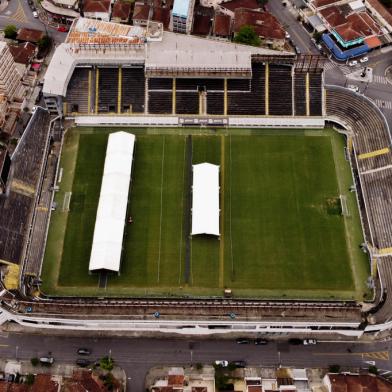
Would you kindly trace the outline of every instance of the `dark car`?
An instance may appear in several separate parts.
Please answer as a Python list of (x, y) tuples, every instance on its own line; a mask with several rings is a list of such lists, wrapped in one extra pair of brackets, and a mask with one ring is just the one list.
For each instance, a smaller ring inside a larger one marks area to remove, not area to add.
[(256, 338), (254, 342), (255, 345), (264, 345), (268, 344), (268, 340), (260, 338)]
[(236, 339), (237, 344), (250, 344), (250, 340), (246, 338), (240, 338)]
[(85, 348), (79, 348), (77, 351), (78, 354), (81, 355), (90, 355), (91, 353), (91, 351), (89, 349)]
[(303, 344), (303, 340), (298, 338), (292, 338), (288, 340), (289, 344), (294, 345), (301, 345)]
[(80, 358), (76, 360), (76, 364), (81, 367), (86, 367), (90, 365), (92, 363), (88, 360), (83, 358)]
[(246, 366), (246, 362), (242, 360), (238, 360), (240, 361), (234, 361), (230, 363), (230, 365), (235, 366), (237, 368), (245, 368)]

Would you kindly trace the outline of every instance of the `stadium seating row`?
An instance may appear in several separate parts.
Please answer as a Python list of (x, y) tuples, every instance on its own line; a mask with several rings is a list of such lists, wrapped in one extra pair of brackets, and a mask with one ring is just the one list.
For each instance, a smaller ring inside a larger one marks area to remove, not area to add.
[[(174, 87), (176, 91), (175, 96), (176, 103), (175, 110), (177, 114), (199, 114), (199, 94), (204, 93), (207, 109), (205, 114), (224, 115), (225, 99), (225, 84), (224, 79), (177, 78), (174, 83), (172, 78), (149, 78), (146, 85), (143, 66), (139, 65), (130, 67), (99, 68), (98, 72), (91, 68), (76, 68), (69, 84), (66, 100), (68, 112), (88, 113), (88, 102), (90, 102), (90, 113), (105, 113), (109, 112), (120, 113), (145, 113), (145, 101), (149, 102), (147, 113), (158, 114), (169, 114), (173, 112), (172, 96)], [(254, 62), (252, 66), (252, 79), (228, 79), (226, 84), (227, 92), (227, 115), (263, 115), (267, 114), (277, 116), (306, 115), (322, 115), (322, 73), (311, 74), (306, 80), (306, 73), (292, 73), (292, 66), (271, 64), (267, 68), (266, 64)], [(147, 87), (147, 100), (144, 99)], [(121, 106), (119, 109), (119, 99), (121, 99)], [(98, 94), (94, 91), (97, 86)]]

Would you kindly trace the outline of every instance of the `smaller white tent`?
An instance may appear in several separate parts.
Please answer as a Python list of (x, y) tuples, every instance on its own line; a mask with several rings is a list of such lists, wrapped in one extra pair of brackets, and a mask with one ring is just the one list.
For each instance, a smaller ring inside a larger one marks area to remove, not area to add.
[(193, 165), (193, 186), (192, 209), (192, 228), (191, 233), (192, 235), (203, 234), (220, 235), (219, 224), (219, 166), (207, 163), (203, 163), (201, 164)]
[(124, 132), (117, 132), (109, 135), (107, 147), (99, 202), (97, 212), (89, 267), (89, 271), (103, 269), (118, 272), (120, 267), (123, 237), (126, 215), (130, 182), (131, 176), (135, 135)]

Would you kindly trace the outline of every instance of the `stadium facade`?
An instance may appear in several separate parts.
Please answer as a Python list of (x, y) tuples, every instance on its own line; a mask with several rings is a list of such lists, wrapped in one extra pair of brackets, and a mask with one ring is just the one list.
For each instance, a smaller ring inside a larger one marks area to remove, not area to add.
[[(277, 301), (226, 299), (140, 299), (59, 297), (27, 297), (27, 290), (38, 285), (54, 190), (47, 201), (47, 215), (29, 198), (26, 209), (32, 212), (21, 217), (26, 223), (20, 236), (23, 252), (5, 262), (21, 265), (19, 292), (5, 289), (0, 293), (3, 306), (0, 321), (12, 320), (24, 326), (43, 328), (120, 331), (156, 331), (181, 334), (250, 333), (340, 334), (354, 336), (386, 330), (392, 326), (392, 297), (387, 293), (392, 284), (392, 164), (391, 141), (388, 124), (379, 109), (369, 100), (343, 88), (324, 85), (322, 62), (319, 58), (238, 45), (163, 32), (159, 24), (151, 25), (151, 30), (82, 19), (75, 20), (65, 43), (57, 48), (45, 78), (44, 97), (50, 114), (73, 120), (80, 125), (145, 125), (164, 126), (211, 125), (235, 127), (324, 127), (327, 122), (334, 123), (347, 138), (347, 156), (352, 166), (365, 241), (376, 283), (374, 301), (365, 307), (355, 301)], [(29, 127), (41, 127), (41, 149), (33, 151), (39, 164), (34, 172), (34, 188), (40, 190), (44, 171), (49, 169), (47, 143), (53, 132), (47, 111), (39, 109), (32, 119)], [(7, 247), (0, 249), (0, 260), (10, 258)], [(19, 193), (27, 189), (14, 184), (14, 192)], [(2, 222), (4, 234), (13, 230)], [(18, 167), (18, 155), (13, 157), (13, 166)], [(28, 133), (23, 140), (28, 147)], [(53, 180), (58, 174), (58, 167), (53, 173)], [(33, 244), (42, 251), (32, 249)]]

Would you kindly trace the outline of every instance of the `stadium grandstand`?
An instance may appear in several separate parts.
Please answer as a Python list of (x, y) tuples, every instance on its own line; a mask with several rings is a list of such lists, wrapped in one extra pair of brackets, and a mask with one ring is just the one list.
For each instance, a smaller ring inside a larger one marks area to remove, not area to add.
[[(38, 108), (30, 120), (9, 162), (7, 180), (4, 193), (0, 197), (0, 263), (8, 266), (14, 273), (14, 277), (18, 277), (19, 266), (23, 266), (26, 254), (28, 230), (32, 220), (42, 177), (44, 159), (48, 146), (49, 121), (50, 117), (48, 112), (42, 108)], [(7, 288), (18, 288), (18, 284), (15, 280), (11, 282), (6, 280)], [(5, 167), (3, 164), (3, 173)]]
[(106, 114), (149, 116), (153, 115), (218, 116), (323, 116), (322, 62), (316, 57), (298, 61), (292, 53), (205, 39), (162, 31), (157, 23), (154, 33), (141, 27), (121, 26), (111, 23), (80, 18), (73, 23), (65, 43), (57, 48), (46, 74), (43, 91), (46, 103), (51, 113), (63, 116), (93, 116)]
[[(174, 126), (206, 124), (236, 126), (260, 126), (265, 119), (273, 119), (274, 126), (323, 127), (327, 120), (346, 135), (348, 156), (352, 167), (366, 248), (371, 258), (373, 277), (379, 276), (373, 310), (366, 312), (354, 301), (274, 301), (221, 298), (195, 300), (191, 299), (111, 298), (49, 297), (42, 301), (21, 301), (12, 308), (14, 320), (24, 325), (59, 328), (79, 326), (81, 320), (72, 321), (74, 313), (85, 314), (85, 320), (100, 320), (99, 328), (118, 328), (109, 319), (114, 315), (126, 315), (133, 323), (129, 328), (144, 330), (155, 328), (177, 333), (192, 333), (192, 329), (202, 325), (207, 333), (241, 329), (262, 332), (326, 332), (359, 336), (365, 331), (380, 331), (392, 318), (392, 256), (392, 169), (391, 142), (388, 124), (379, 109), (368, 99), (344, 88), (323, 85), (323, 62), (316, 56), (297, 56), (287, 53), (166, 32), (158, 22), (148, 27), (129, 26), (79, 18), (73, 24), (65, 42), (57, 47), (47, 72), (43, 90), (46, 104), (51, 114), (68, 118), (77, 118), (76, 124), (100, 125), (117, 123), (145, 125), (149, 124)], [(23, 259), (25, 272), (39, 277), (47, 227), (47, 210), (35, 208), (34, 222), (40, 222), (31, 239), (38, 250), (34, 253), (25, 246), (35, 204), (34, 192), (45, 183), (46, 174), (57, 161), (43, 163), (48, 148), (49, 118), (48, 112), (38, 109), (11, 159), (11, 168), (4, 188), (7, 197), (0, 198), (0, 213), (6, 202), (15, 207), (6, 210), (18, 219), (0, 214), (0, 237), (18, 241), (17, 246), (11, 246), (9, 241), (0, 242), (0, 259), (8, 263), (21, 264)], [(218, 214), (218, 226), (200, 230), (219, 236), (219, 201), (213, 208)], [(26, 144), (32, 128), (36, 130), (34, 143)], [(23, 150), (29, 160), (17, 161)], [(166, 316), (153, 326), (152, 318)], [(55, 176), (53, 169), (47, 180), (49, 185)], [(52, 324), (47, 318), (48, 313), (56, 317)], [(3, 294), (4, 307), (11, 303)], [(27, 307), (33, 311), (32, 315), (25, 315)], [(42, 202), (50, 199), (41, 193)], [(50, 201), (45, 206), (50, 212)], [(15, 221), (21, 222), (15, 229)]]

